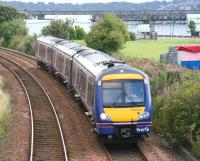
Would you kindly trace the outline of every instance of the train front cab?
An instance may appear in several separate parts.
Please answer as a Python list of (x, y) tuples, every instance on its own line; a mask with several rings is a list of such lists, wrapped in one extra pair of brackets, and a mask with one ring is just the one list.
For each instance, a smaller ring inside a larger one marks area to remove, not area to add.
[[(96, 115), (96, 123), (97, 133), (106, 141), (113, 140), (120, 140), (120, 141), (124, 140), (133, 141), (137, 141), (141, 136), (146, 135), (150, 132), (152, 123), (151, 95), (150, 94), (149, 80), (145, 74), (141, 72), (131, 73), (116, 73), (116, 71), (107, 75), (102, 76), (97, 82), (96, 87), (95, 105)], [(120, 71), (123, 72), (123, 70)]]

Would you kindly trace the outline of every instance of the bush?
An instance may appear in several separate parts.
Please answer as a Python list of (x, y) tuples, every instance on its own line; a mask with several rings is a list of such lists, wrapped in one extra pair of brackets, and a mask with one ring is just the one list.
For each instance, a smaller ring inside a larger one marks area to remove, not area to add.
[(17, 36), (13, 37), (13, 38), (9, 46), (9, 48), (15, 49), (24, 53), (31, 55), (35, 55), (35, 46), (36, 36)]
[(0, 47), (3, 46), (4, 38), (0, 37)]
[(131, 41), (135, 41), (136, 39), (135, 33), (131, 32), (129, 32), (129, 36)]
[(12, 39), (14, 36), (19, 35), (23, 36), (27, 35), (28, 29), (27, 30), (26, 25), (24, 21), (25, 20), (19, 19), (14, 19), (14, 20), (7, 22), (3, 23), (0, 28), (0, 37), (3, 37), (4, 41), (3, 42), (3, 46), (7, 47), (10, 43)]
[(69, 28), (69, 38), (67, 39), (74, 40), (76, 39), (76, 34), (75, 30), (71, 25)]
[(75, 28), (76, 38), (74, 39), (78, 40), (82, 40), (86, 38), (86, 33), (83, 28), (79, 27), (80, 26), (75, 26)]
[(200, 158), (199, 154), (200, 150), (200, 143), (199, 141), (200, 135), (200, 88), (199, 84), (200, 78), (200, 73), (190, 73), (188, 76), (188, 73), (183, 76), (181, 84), (178, 89), (171, 90), (161, 95), (157, 96), (154, 100), (154, 120), (156, 128), (160, 133), (172, 143), (179, 144), (188, 144), (192, 146), (194, 154)]
[(128, 40), (129, 40), (129, 36), (126, 25), (125, 25), (123, 21), (119, 19), (115, 16), (111, 14), (105, 14), (103, 18), (95, 23), (94, 24), (91, 29), (91, 31), (87, 34), (86, 39), (86, 43), (89, 47), (111, 54), (118, 51), (118, 50), (122, 48), (124, 43)]

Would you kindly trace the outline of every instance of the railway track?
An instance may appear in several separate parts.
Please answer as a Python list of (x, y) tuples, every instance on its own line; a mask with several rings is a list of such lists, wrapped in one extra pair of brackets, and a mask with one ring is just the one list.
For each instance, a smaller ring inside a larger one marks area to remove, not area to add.
[(18, 51), (12, 50), (13, 49), (4, 48), (0, 47), (0, 53), (5, 53), (18, 58), (24, 60), (29, 63), (33, 65), (37, 65), (36, 61), (36, 57), (25, 54)]
[(31, 136), (30, 159), (30, 161), (35, 160), (57, 160), (55, 161), (62, 160), (68, 160), (64, 139), (62, 132), (61, 126), (55, 109), (51, 100), (46, 92), (42, 86), (31, 74), (21, 67), (13, 62), (1, 56), (0, 57), (0, 62), (7, 68), (12, 71), (14, 75), (18, 78), (22, 85), (24, 89), (28, 99), (29, 103), (31, 118), (31, 123), (32, 129)]
[(138, 146), (137, 144), (108, 144), (110, 145), (106, 145), (106, 147), (112, 159), (112, 161), (148, 161), (148, 160), (141, 150)]
[[(145, 156), (142, 151), (139, 147), (139, 146), (135, 144), (133, 145), (128, 145), (127, 147), (125, 146), (115, 145), (105, 146), (105, 153), (107, 153), (108, 159), (111, 161), (125, 161), (123, 160), (132, 161), (146, 161), (148, 160)], [(0, 52), (8, 54), (21, 59), (28, 62), (29, 63), (33, 65), (36, 65), (35, 60), (36, 60), (35, 57), (29, 56), (16, 51), (4, 48), (0, 48)], [(1, 63), (1, 58), (0, 61)], [(47, 160), (49, 160), (48, 158)]]

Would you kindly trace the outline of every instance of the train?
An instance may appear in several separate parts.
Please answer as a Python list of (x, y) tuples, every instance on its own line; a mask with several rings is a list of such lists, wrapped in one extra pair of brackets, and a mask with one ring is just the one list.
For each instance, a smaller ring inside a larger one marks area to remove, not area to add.
[(114, 58), (103, 52), (78, 44), (74, 42), (50, 36), (40, 36), (36, 42), (36, 57), (37, 65), (41, 68), (46, 69), (49, 73), (53, 73), (54, 76), (58, 76), (70, 89), (74, 91), (75, 98), (79, 98), (86, 110), (86, 114), (90, 117), (93, 131), (97, 133), (102, 139), (107, 141), (111, 140), (127, 140), (129, 141), (146, 136), (150, 133), (152, 126), (152, 108), (150, 86), (148, 76), (143, 72), (126, 64), (122, 61)]

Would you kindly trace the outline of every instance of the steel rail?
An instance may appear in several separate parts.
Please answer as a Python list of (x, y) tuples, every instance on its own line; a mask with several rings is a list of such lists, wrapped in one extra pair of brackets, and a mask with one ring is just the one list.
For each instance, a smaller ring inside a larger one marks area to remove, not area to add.
[(26, 88), (24, 84), (20, 78), (14, 70), (7, 65), (1, 62), (0, 63), (13, 73), (20, 83), (23, 88), (23, 90), (24, 90), (28, 101), (29, 107), (31, 118), (31, 146), (30, 159), (28, 160), (32, 161), (33, 152), (34, 136), (34, 125), (33, 112), (31, 103), (29, 95)]
[[(0, 47), (0, 51), (1, 50), (8, 52), (14, 53), (18, 55), (24, 56), (31, 59), (36, 60), (36, 57), (34, 56), (29, 55), (15, 50), (7, 48)], [(12, 53), (12, 55), (13, 55), (13, 54)]]
[[(60, 122), (56, 111), (51, 99), (50, 98), (48, 94), (44, 88), (38, 80), (29, 72), (25, 70), (25, 69), (14, 62), (2, 56), (0, 56), (2, 59), (6, 60), (15, 65), (19, 68), (26, 72), (39, 86), (45, 94), (45, 95), (49, 101), (51, 105), (53, 111), (55, 115), (57, 123), (59, 129), (60, 135), (62, 142), (63, 149), (64, 153), (64, 157), (65, 161), (68, 161), (68, 159), (66, 147), (62, 130)], [(33, 114), (30, 98), (30, 97), (24, 84), (22, 80), (21, 79), (13, 69), (7, 65), (5, 63), (1, 62), (4, 66), (14, 73), (14, 74), (20, 82), (22, 85), (24, 89), (28, 99), (29, 104), (29, 108), (31, 108), (31, 126), (32, 130), (31, 135), (31, 144), (30, 161), (34, 160), (33, 159), (34, 143), (34, 130), (33, 126), (34, 128)]]

